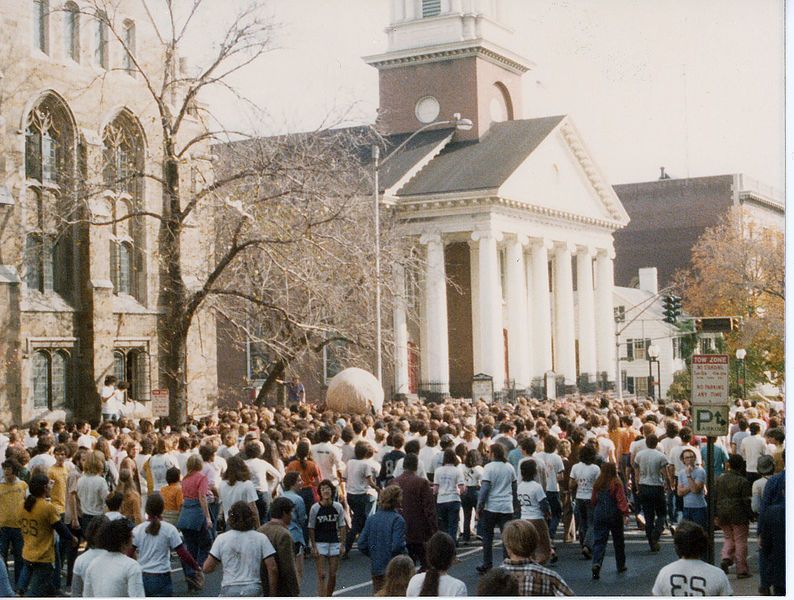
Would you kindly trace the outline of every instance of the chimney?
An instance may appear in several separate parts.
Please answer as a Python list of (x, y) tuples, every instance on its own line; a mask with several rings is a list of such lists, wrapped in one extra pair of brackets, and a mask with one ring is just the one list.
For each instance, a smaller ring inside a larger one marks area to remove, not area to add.
[(655, 294), (658, 294), (658, 284), (657, 267), (639, 268), (639, 289)]

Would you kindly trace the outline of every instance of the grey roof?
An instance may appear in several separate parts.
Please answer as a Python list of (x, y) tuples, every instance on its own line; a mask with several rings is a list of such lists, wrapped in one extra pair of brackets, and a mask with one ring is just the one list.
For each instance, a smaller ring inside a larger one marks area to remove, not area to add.
[(507, 179), (557, 126), (566, 117), (554, 116), (542, 118), (507, 121), (493, 124), (487, 132), (478, 140), (456, 142), (447, 145), (441, 152), (398, 192), (399, 197), (496, 188), (502, 185)]

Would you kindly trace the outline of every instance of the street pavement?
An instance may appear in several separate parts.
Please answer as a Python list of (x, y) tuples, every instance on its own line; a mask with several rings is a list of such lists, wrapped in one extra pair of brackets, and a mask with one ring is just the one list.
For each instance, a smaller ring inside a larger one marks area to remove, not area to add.
[[(665, 565), (677, 559), (669, 531), (661, 539), (661, 549), (657, 554), (650, 551), (643, 532), (639, 530), (632, 524), (626, 531), (627, 572), (617, 574), (611, 542), (608, 547), (599, 581), (591, 580), (591, 562), (582, 557), (578, 544), (557, 544), (559, 562), (552, 567), (579, 596), (649, 596), (658, 571)], [(360, 597), (372, 596), (369, 559), (354, 548), (349, 559), (340, 561), (335, 596)], [(480, 546), (463, 546), (458, 549), (459, 562), (450, 569), (449, 574), (465, 582), (470, 596), (475, 596), (479, 577), (475, 569), (481, 562), (482, 551)], [(756, 595), (759, 583), (757, 572), (757, 539), (751, 535), (748, 551), (748, 560), (752, 578), (738, 580), (733, 572), (728, 577), (736, 595)], [(200, 593), (188, 594), (181, 573), (178, 561), (174, 561), (174, 595), (219, 596), (221, 576), (220, 571), (207, 575), (205, 589)], [(305, 564), (301, 596), (317, 596), (315, 564), (308, 559)], [(721, 532), (717, 532), (715, 551), (719, 560), (719, 553), (722, 543)], [(494, 560), (497, 564), (502, 558), (501, 545), (497, 542), (498, 546), (494, 552)]]

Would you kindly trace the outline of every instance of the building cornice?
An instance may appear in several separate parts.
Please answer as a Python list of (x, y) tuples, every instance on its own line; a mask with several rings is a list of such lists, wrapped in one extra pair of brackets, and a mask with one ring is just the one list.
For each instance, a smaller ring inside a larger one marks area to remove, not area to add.
[(381, 70), (400, 67), (412, 64), (425, 64), (459, 58), (477, 57), (502, 67), (516, 74), (521, 75), (534, 67), (534, 63), (483, 39), (478, 38), (473, 40), (420, 48), (413, 48), (364, 57), (365, 62)]

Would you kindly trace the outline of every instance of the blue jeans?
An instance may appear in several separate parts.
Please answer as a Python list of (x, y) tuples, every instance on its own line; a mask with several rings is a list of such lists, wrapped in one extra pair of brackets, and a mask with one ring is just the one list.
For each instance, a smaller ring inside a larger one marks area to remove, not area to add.
[(462, 505), (464, 518), (463, 527), (463, 540), (467, 543), (471, 537), (471, 517), (472, 513), (476, 507), (478, 499), (479, 486), (468, 486), (462, 498)]
[(646, 524), (645, 529), (646, 537), (651, 547), (658, 542), (664, 529), (666, 505), (665, 502), (665, 492), (663, 486), (654, 486), (641, 484), (639, 487), (639, 498)]
[(695, 508), (683, 507), (683, 518), (686, 520), (693, 521), (705, 529), (703, 530), (708, 530), (708, 507), (703, 507)]
[[(506, 524), (513, 518), (512, 513), (497, 513), (483, 510), (481, 514), (481, 518), (478, 529), (480, 529), (483, 543), (483, 566), (490, 568), (493, 566), (493, 541), (495, 528), (498, 526), (501, 532)], [(507, 558), (506, 553), (503, 546), (503, 558)]]
[(173, 594), (173, 587), (170, 573), (143, 573), (143, 583), (146, 597), (171, 597)]
[(455, 542), (457, 538), (460, 511), (461, 505), (461, 501), (455, 501), (439, 503), (437, 505), (438, 526), (439, 530), (448, 533)]
[(351, 529), (346, 538), (345, 548), (346, 552), (350, 551), (356, 538), (363, 530), (368, 516), (374, 503), (371, 496), (366, 494), (348, 494), (347, 499), (349, 507), (352, 513), (352, 518)]
[(625, 565), (626, 561), (623, 522), (622, 517), (616, 517), (606, 521), (594, 521), (592, 525), (593, 537), (592, 564), (600, 566), (602, 565), (608, 541), (609, 534), (612, 534), (613, 543), (617, 568), (622, 569)]
[(15, 594), (13, 589), (11, 586), (7, 569), (4, 562), (0, 561), (0, 597), (13, 597)]
[(18, 586), (19, 581), (23, 568), (23, 560), (22, 556), (23, 546), (23, 538), (20, 528), (0, 527), (0, 551), (3, 561), (7, 563), (8, 552), (10, 547), (13, 555), (14, 563), (14, 585)]
[[(185, 529), (181, 530), (186, 548), (194, 558), (197, 563), (202, 566), (207, 557), (212, 543), (209, 530), (205, 527), (200, 530), (191, 530)], [(182, 564), (184, 573), (186, 577), (193, 577), (196, 572), (183, 561)]]
[(50, 597), (55, 596), (55, 590), (53, 586), (53, 568), (52, 564), (46, 563), (32, 563), (26, 561), (25, 565), (30, 577), (29, 586), (25, 595), (33, 597)]
[(554, 539), (558, 525), (562, 517), (562, 507), (560, 499), (560, 493), (558, 492), (546, 491), (546, 496), (550, 506), (551, 516), (548, 522), (549, 534), (550, 540), (553, 546)]
[(590, 549), (593, 547), (593, 531), (592, 527), (594, 508), (590, 500), (576, 498), (575, 501), (575, 514), (578, 538), (581, 546)]

